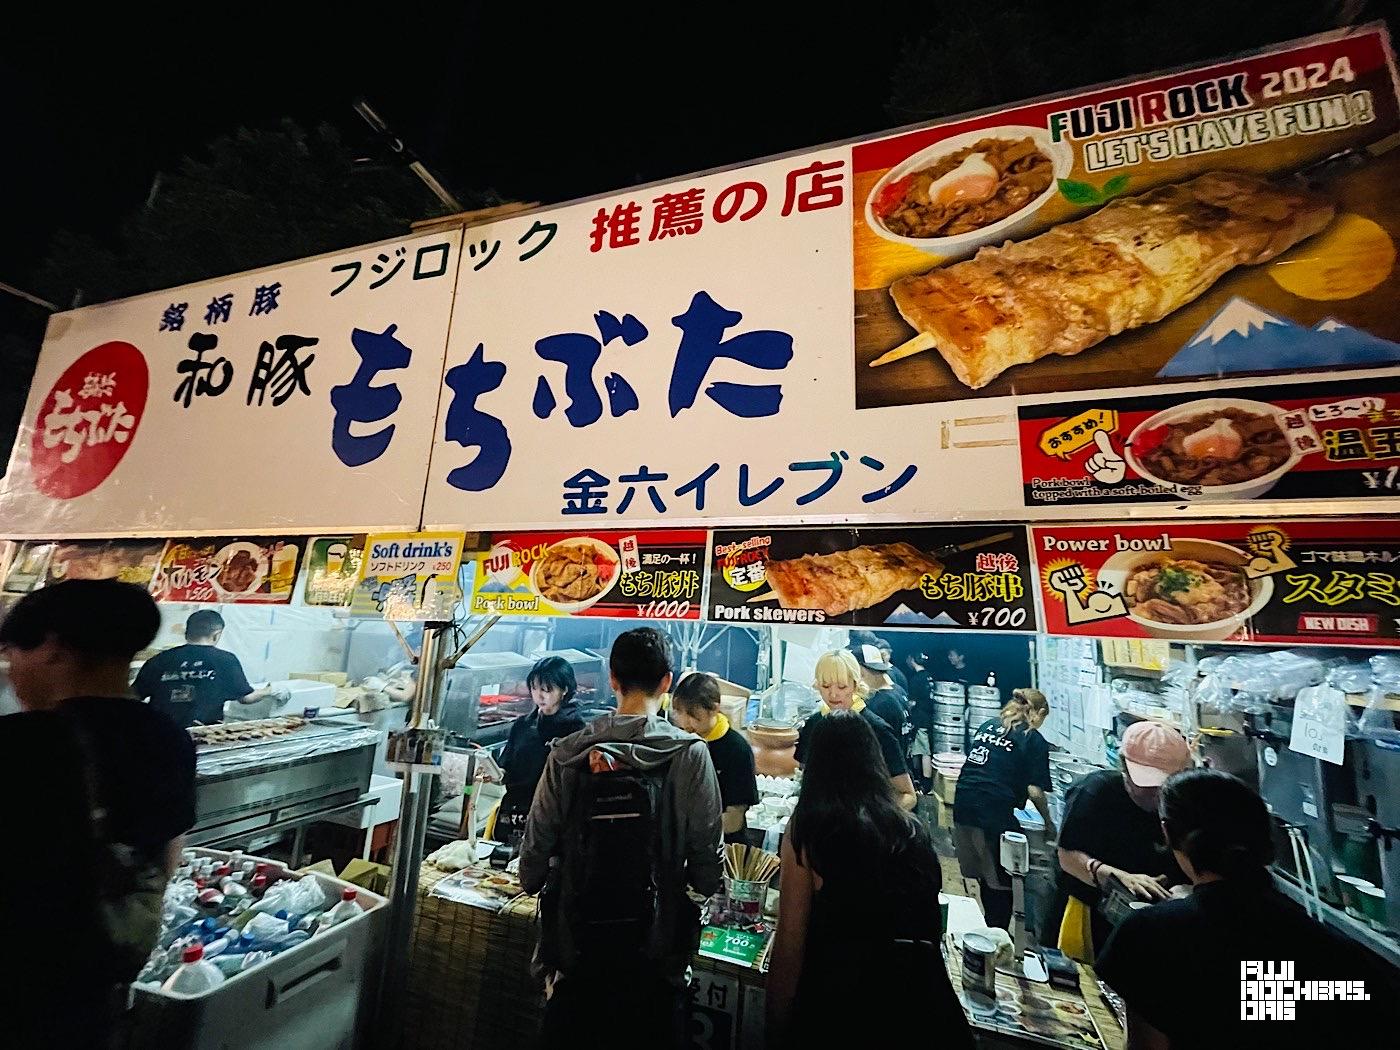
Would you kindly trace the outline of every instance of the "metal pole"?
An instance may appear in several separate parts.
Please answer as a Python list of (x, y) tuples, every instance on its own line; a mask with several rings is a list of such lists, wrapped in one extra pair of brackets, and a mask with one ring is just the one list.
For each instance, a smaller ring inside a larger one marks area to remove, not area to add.
[[(385, 949), (385, 959), (378, 1014), (379, 1039), (375, 1045), (397, 1045), (408, 975), (408, 960), (416, 903), (418, 874), (422, 861), (432, 775), (409, 770), (404, 774), (403, 789), (390, 881), (390, 907)], [(444, 624), (425, 624), (419, 661), (419, 673), (407, 727), (421, 729), (427, 728), (442, 671), (439, 650)]]

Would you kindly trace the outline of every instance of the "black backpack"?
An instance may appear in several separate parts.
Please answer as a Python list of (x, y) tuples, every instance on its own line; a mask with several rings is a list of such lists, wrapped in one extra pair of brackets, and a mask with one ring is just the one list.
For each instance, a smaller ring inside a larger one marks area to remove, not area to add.
[(554, 907), (563, 964), (570, 970), (578, 966), (636, 965), (647, 956), (664, 909), (667, 875), (663, 869), (659, 816), (669, 764), (646, 772), (626, 766), (598, 748), (590, 753), (588, 771), (581, 775), (563, 828), (563, 848)]

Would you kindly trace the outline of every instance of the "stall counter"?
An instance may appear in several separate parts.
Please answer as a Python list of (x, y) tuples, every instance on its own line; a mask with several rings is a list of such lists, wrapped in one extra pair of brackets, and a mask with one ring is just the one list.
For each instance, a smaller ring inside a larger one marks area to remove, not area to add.
[[(512, 894), (493, 901), (489, 884), (471, 892), (481, 898), (475, 904), (432, 895), (435, 887), (454, 876), (425, 864), (420, 873), (416, 917), (410, 950), (408, 992), (401, 1046), (422, 1050), (459, 1050), (463, 1048), (534, 1045), (539, 1033), (543, 1007), (542, 989), (529, 971), (536, 938), (537, 898)], [(767, 950), (750, 966), (698, 956), (692, 961), (692, 1015), (702, 1030), (729, 1035), (711, 1042), (741, 1050), (763, 1050)], [(1091, 1017), (1102, 1038), (1103, 1050), (1124, 1050), (1124, 1032), (1101, 997), (1093, 970), (1081, 965), (1081, 995), (1055, 990), (1054, 999), (1078, 1004)], [(1050, 1038), (1008, 1028), (969, 1014), (982, 1048), (1021, 1048), (1031, 1046), (1086, 1047), (1094, 1044)], [(949, 932), (981, 926), (980, 910), (970, 898), (954, 896), (950, 902)], [(949, 969), (956, 988), (959, 980), (957, 952), (948, 951)], [(999, 985), (1006, 986), (1010, 979), (999, 975)]]

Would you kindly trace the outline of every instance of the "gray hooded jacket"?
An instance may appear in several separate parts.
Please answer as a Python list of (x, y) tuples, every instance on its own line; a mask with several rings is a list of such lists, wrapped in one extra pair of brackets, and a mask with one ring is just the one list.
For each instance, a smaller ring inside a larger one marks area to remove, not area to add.
[[(564, 822), (580, 776), (587, 775), (590, 750), (597, 748), (635, 769), (650, 770), (672, 763), (663, 791), (658, 818), (662, 860), (677, 887), (687, 885), (707, 898), (720, 888), (722, 879), (722, 809), (718, 781), (705, 742), (657, 717), (614, 715), (598, 718), (581, 731), (556, 740), (536, 791), (521, 848), (520, 877), (525, 891), (536, 895), (544, 889), (563, 842)], [(687, 960), (680, 960), (682, 971)]]

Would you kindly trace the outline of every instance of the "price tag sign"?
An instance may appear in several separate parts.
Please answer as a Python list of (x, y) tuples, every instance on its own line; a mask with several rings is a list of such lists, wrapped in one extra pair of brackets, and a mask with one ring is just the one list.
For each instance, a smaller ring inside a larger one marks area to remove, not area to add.
[(1344, 765), (1345, 734), (1343, 729), (1328, 722), (1308, 715), (1295, 713), (1289, 747), (1293, 751), (1339, 765)]

